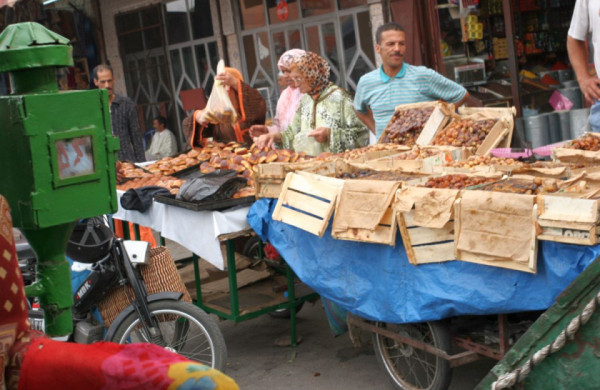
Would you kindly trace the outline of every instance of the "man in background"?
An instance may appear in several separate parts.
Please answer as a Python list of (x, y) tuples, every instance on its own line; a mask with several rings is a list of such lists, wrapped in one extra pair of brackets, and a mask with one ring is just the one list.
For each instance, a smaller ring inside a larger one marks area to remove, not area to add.
[[(575, 4), (574, 10), (567, 38), (567, 47), (569, 58), (582, 92), (587, 100), (593, 103), (590, 114), (589, 121), (592, 131), (596, 132), (600, 132), (600, 80), (598, 77), (600, 70), (600, 45), (597, 44), (600, 39), (600, 0), (577, 0)], [(588, 59), (586, 41), (591, 30), (592, 40), (595, 44), (594, 56), (595, 74), (590, 73), (588, 66)]]
[(146, 160), (150, 161), (153, 160), (158, 160), (165, 157), (171, 156), (177, 153), (177, 144), (175, 136), (170, 130), (166, 128), (167, 123), (165, 118), (162, 116), (158, 116), (153, 119), (153, 124), (155, 131), (149, 148), (145, 153)]
[(109, 97), (112, 130), (113, 134), (119, 138), (120, 144), (120, 149), (118, 153), (119, 160), (133, 162), (145, 162), (145, 157), (143, 143), (135, 103), (128, 97), (116, 94), (113, 89), (114, 84), (113, 69), (108, 65), (103, 64), (96, 66), (93, 70), (93, 79), (94, 85), (100, 89), (106, 89), (108, 93)]
[(413, 66), (403, 61), (406, 49), (406, 39), (404, 30), (400, 24), (391, 22), (380, 26), (376, 32), (376, 52), (381, 56), (382, 66), (362, 76), (357, 86), (354, 101), (354, 107), (360, 120), (367, 125), (371, 131), (371, 144), (375, 143), (382, 133), (393, 114), (397, 105), (404, 104), (442, 100), (461, 105), (468, 97), (468, 93), (464, 87), (448, 79), (431, 69), (421, 66)]

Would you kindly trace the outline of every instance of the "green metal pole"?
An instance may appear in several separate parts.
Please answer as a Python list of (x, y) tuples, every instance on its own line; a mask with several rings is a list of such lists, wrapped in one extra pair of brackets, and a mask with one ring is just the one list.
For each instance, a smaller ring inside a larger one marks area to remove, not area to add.
[(239, 315), (239, 301), (237, 285), (237, 273), (235, 261), (235, 243), (233, 239), (226, 240), (227, 263), (228, 271), (228, 276), (230, 295), (231, 313), (233, 317), (233, 321), (236, 322)]
[(37, 281), (26, 289), (26, 296), (31, 297), (38, 296), (40, 303), (40, 307), (44, 310), (46, 333), (51, 336), (64, 336), (72, 333), (73, 325), (71, 307), (73, 303), (70, 268), (65, 256), (65, 248), (74, 226), (75, 222), (68, 224), (64, 224), (41, 229), (21, 229), (30, 244), (36, 253), (38, 258), (36, 267)]
[(288, 297), (290, 314), (291, 334), (291, 346), (295, 347), (297, 342), (296, 335), (296, 305), (295, 290), (294, 281), (295, 277), (294, 273), (291, 268), (286, 261), (285, 266), (288, 290)]

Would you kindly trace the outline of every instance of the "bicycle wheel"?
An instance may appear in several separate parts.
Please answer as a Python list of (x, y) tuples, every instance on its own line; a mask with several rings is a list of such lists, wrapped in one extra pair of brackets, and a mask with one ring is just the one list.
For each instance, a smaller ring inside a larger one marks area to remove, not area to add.
[[(225, 342), (222, 334), (216, 323), (204, 311), (190, 303), (170, 300), (155, 301), (148, 305), (151, 315), (155, 317), (159, 324), (161, 334), (165, 343), (164, 347), (187, 358), (220, 370), (224, 369), (227, 358), (227, 351)], [(151, 342), (151, 338), (142, 325), (136, 312), (132, 312), (118, 327), (111, 341), (122, 344), (140, 342)]]
[[(377, 333), (373, 333), (373, 342), (377, 359), (396, 388), (404, 390), (446, 390), (449, 384), (452, 372), (448, 361), (442, 358), (387, 337)], [(450, 351), (450, 336), (446, 327), (436, 322), (423, 322), (425, 323), (405, 324), (375, 323), (377, 327), (408, 337), (448, 352)]]

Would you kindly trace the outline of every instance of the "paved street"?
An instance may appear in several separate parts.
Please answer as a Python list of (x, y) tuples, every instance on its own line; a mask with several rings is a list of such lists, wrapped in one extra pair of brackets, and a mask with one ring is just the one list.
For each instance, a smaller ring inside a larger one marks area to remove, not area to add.
[[(315, 304), (306, 303), (297, 316), (297, 334), (302, 337), (302, 342), (296, 348), (276, 346), (275, 341), (290, 334), (289, 320), (264, 315), (257, 318), (236, 324), (229, 321), (219, 321), (216, 316), (210, 315), (218, 322), (224, 336), (228, 350), (228, 364), (225, 373), (234, 378), (240, 387), (245, 390), (283, 389), (292, 390), (308, 389), (312, 390), (363, 389), (393, 390), (394, 388), (383, 370), (378, 364), (368, 335), (365, 336), (366, 344), (360, 348), (355, 348), (347, 334), (335, 338), (330, 330), (322, 304), (318, 300)], [(472, 390), (494, 365), (492, 359), (483, 359), (477, 362), (455, 369), (449, 390)], [(174, 259), (190, 256), (190, 252), (167, 239), (167, 244)]]

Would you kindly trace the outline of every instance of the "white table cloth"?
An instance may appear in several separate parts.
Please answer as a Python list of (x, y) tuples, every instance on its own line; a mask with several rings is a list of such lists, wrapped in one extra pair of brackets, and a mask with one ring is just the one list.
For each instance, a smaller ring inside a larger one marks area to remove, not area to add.
[(164, 237), (178, 243), (222, 270), (224, 269), (224, 261), (219, 240), (220, 235), (238, 232), (250, 228), (246, 218), (250, 207), (246, 206), (219, 211), (195, 211), (161, 203), (154, 201), (151, 207), (144, 213), (134, 210), (123, 209), (120, 204), (120, 199), (124, 192), (117, 190), (119, 198), (119, 209), (112, 217), (145, 226), (159, 232)]

